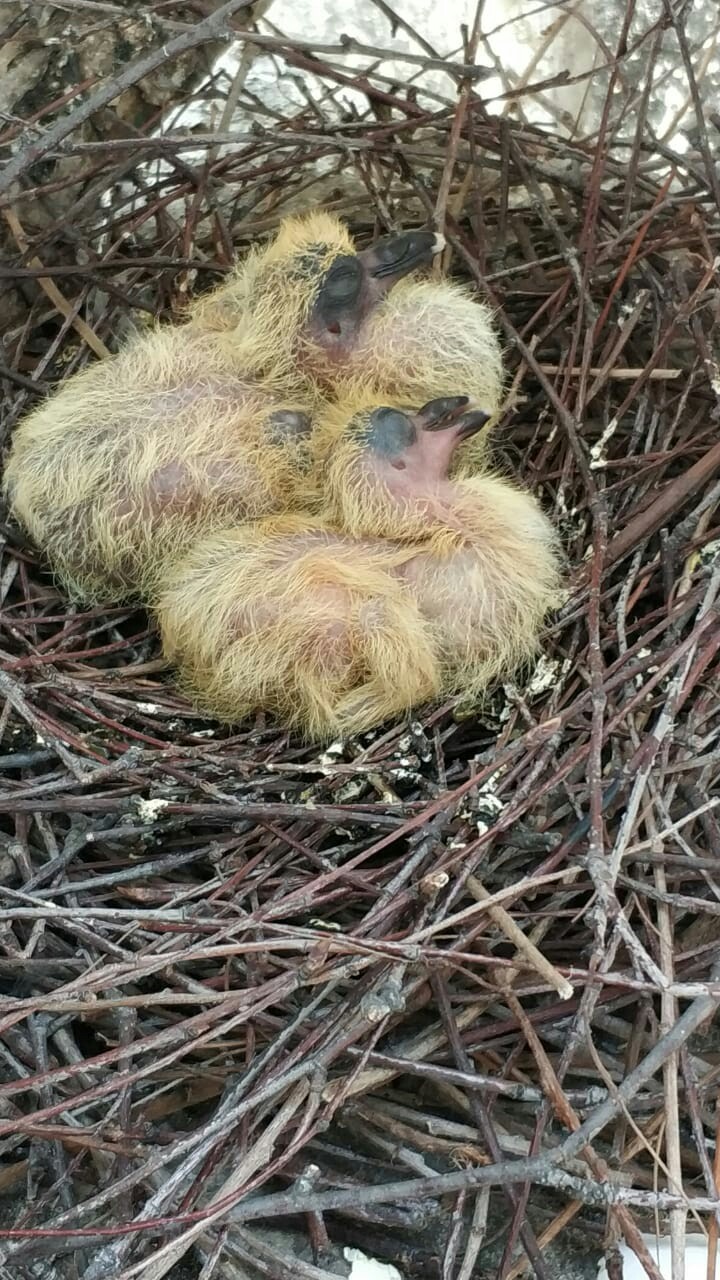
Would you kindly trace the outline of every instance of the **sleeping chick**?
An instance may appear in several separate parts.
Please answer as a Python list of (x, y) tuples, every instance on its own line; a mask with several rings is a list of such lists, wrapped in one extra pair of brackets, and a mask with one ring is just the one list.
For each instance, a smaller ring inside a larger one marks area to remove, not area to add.
[(132, 351), (72, 378), (58, 396), (23, 422), (15, 435), (4, 483), (13, 511), (45, 553), (51, 567), (73, 596), (98, 603), (136, 597), (151, 599), (166, 560), (180, 554), (196, 536), (237, 519), (253, 519), (288, 506), (303, 465), (311, 418), (304, 409), (297, 409), (263, 387), (228, 377), (222, 368), (213, 367), (212, 352), (198, 342), (175, 354), (173, 373), (164, 383), (143, 366), (159, 333), (137, 348), (138, 369), (131, 379)]
[(229, 280), (195, 304), (191, 324), (196, 329), (217, 334), (217, 342), (229, 341), (232, 347), (243, 337), (243, 367), (265, 377), (282, 377), (283, 385), (335, 397), (336, 383), (348, 366), (350, 376), (363, 371), (354, 355), (373, 319), (399, 281), (428, 265), (444, 245), (443, 237), (427, 230), (392, 233), (371, 243), (367, 249), (358, 252), (347, 228), (332, 214), (319, 212), (285, 221), (269, 246), (256, 248), (240, 261)]
[(185, 686), (205, 710), (231, 723), (262, 707), (312, 739), (359, 732), (402, 714), (421, 701), (461, 689), (473, 693), (535, 651), (542, 620), (556, 600), (562, 574), (554, 531), (532, 496), (490, 475), (452, 481), (447, 477), (455, 447), (485, 426), (487, 413), (469, 410), (466, 396), (435, 400), (416, 412), (371, 404), (336, 409), (322, 427), (336, 442), (331, 449), (325, 509), (319, 518), (295, 516), (229, 530), (197, 545), (170, 573), (157, 610), (166, 655), (178, 665)]
[(195, 538), (239, 519), (252, 519), (291, 508), (307, 455), (306, 447), (317, 396), (316, 370), (343, 363), (363, 322), (401, 276), (432, 259), (437, 240), (431, 232), (409, 232), (386, 237), (359, 255), (338, 219), (320, 214), (288, 221), (271, 244), (250, 254), (231, 280), (197, 305), (187, 325), (157, 328), (131, 342), (119, 354), (74, 376), (20, 424), (15, 434), (3, 484), (12, 509), (73, 595), (95, 602), (154, 597), (166, 561), (180, 555)]
[(535, 652), (543, 619), (561, 601), (562, 559), (556, 533), (533, 496), (500, 476), (486, 473), (449, 479), (455, 449), (483, 428), (489, 415), (480, 410), (470, 410), (467, 396), (438, 398), (415, 412), (384, 406), (356, 406), (348, 424), (346, 408), (339, 406), (325, 419), (322, 430), (336, 436), (327, 474), (324, 518), (357, 540), (383, 539), (405, 548), (408, 556), (397, 572), (431, 629), (443, 670), (443, 692), (464, 691), (473, 696), (499, 674), (511, 670)]

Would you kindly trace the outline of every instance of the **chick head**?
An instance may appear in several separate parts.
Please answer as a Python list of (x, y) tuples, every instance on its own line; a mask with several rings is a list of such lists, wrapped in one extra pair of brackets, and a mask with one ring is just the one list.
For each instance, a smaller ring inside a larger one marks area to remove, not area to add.
[[(388, 396), (397, 403), (420, 404), (434, 398), (453, 395), (459, 387), (469, 398), (471, 408), (483, 409), (497, 417), (502, 401), (504, 380), (502, 351), (492, 309), (467, 286), (453, 281), (411, 277), (403, 280), (365, 322), (348, 360), (338, 372), (335, 383), (336, 399), (350, 401), (357, 394), (374, 395), (378, 404)], [(467, 470), (471, 475), (486, 456), (493, 426), (458, 451), (453, 471), (457, 474)]]
[(286, 220), (269, 246), (253, 252), (241, 267), (235, 282), (227, 291), (243, 322), (243, 341), (248, 345), (251, 365), (284, 378), (298, 368), (302, 377), (323, 389), (328, 388), (351, 358), (365, 323), (397, 281), (415, 270), (428, 266), (444, 242), (433, 232), (424, 230), (395, 233), (377, 240), (366, 249), (358, 252), (346, 227), (335, 216), (323, 212)]
[(490, 414), (480, 409), (469, 409), (467, 395), (434, 399), (418, 409), (374, 404), (355, 411), (340, 434), (334, 423), (326, 421), (320, 426), (320, 448), (324, 430), (332, 442), (328, 449), (325, 488), (326, 513), (335, 524), (355, 537), (371, 536), (413, 541), (427, 537), (437, 525), (446, 523), (448, 502), (452, 495), (447, 477), (457, 446), (477, 433), (489, 420)]

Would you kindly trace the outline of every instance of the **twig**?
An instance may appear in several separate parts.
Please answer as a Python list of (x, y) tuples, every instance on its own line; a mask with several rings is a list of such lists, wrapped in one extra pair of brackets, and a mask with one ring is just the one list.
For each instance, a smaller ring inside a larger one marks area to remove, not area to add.
[(158, 67), (173, 60), (189, 50), (226, 34), (229, 30), (228, 21), (235, 13), (252, 6), (254, 0), (227, 0), (224, 4), (196, 25), (127, 65), (123, 71), (111, 78), (87, 97), (84, 102), (59, 120), (16, 154), (6, 165), (0, 176), (0, 194), (8, 192), (16, 181), (34, 164), (99, 111)]

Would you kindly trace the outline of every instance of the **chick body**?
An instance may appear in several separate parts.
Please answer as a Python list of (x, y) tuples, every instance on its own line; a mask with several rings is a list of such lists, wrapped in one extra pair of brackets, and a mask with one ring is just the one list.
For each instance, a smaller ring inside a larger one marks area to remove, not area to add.
[[(152, 599), (166, 562), (184, 551), (194, 537), (237, 519), (251, 519), (282, 508), (290, 501), (302, 465), (310, 417), (283, 397), (279, 386), (271, 388), (232, 373), (214, 345), (201, 339), (182, 344), (177, 330), (159, 329), (108, 361), (92, 367), (70, 380), (57, 397), (31, 414), (17, 431), (5, 474), (5, 485), (14, 513), (45, 552), (51, 566), (75, 596), (95, 601), (115, 600), (134, 595)], [(277, 414), (292, 411), (298, 432), (283, 440)]]
[(373, 242), (359, 252), (347, 228), (335, 216), (321, 211), (285, 221), (271, 244), (252, 249), (237, 265), (227, 281), (193, 305), (192, 325), (215, 335), (221, 343), (224, 335), (234, 344), (242, 330), (244, 366), (258, 373), (280, 376), (297, 391), (335, 399), (346, 370), (351, 379), (357, 370), (363, 377), (363, 361), (358, 361), (357, 350), (398, 284), (415, 271), (428, 266), (445, 241), (428, 230), (392, 233)]
[(363, 731), (440, 694), (463, 690), (475, 694), (535, 651), (543, 618), (557, 602), (561, 581), (561, 560), (554, 530), (531, 495), (490, 474), (452, 480), (447, 475), (455, 447), (484, 421), (485, 414), (467, 412), (466, 398), (436, 401), (412, 415), (388, 406), (337, 406), (321, 429), (336, 440), (330, 452), (324, 513), (320, 519), (298, 518), (227, 532), (199, 545), (171, 573), (157, 610), (166, 651), (201, 706), (223, 720), (235, 721), (261, 706), (312, 738)]
[(253, 519), (290, 508), (306, 457), (304, 442), (319, 395), (317, 367), (339, 367), (351, 350), (361, 324), (402, 274), (432, 257), (435, 237), (426, 231), (387, 238), (358, 255), (344, 226), (331, 215), (319, 214), (287, 222), (270, 245), (250, 253), (229, 281), (196, 305), (186, 326), (157, 328), (131, 342), (121, 353), (77, 375), (19, 424), (3, 481), (13, 512), (26, 527), (73, 594), (97, 602), (135, 596), (152, 600), (162, 580), (165, 565), (189, 547), (193, 539), (239, 519)]
[(401, 713), (410, 705), (437, 695), (442, 681), (429, 630), (410, 591), (404, 588), (393, 571), (405, 552), (381, 540), (349, 538), (320, 521), (290, 516), (226, 530), (195, 546), (170, 575), (157, 607), (165, 653), (179, 668), (183, 685), (202, 707), (221, 719), (232, 723), (261, 708), (279, 716), (286, 725), (313, 739), (357, 731)]

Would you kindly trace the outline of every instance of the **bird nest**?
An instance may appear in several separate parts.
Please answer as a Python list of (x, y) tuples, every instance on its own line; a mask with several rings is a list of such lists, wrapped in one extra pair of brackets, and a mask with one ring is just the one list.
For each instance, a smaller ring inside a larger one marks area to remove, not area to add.
[[(154, 316), (171, 319), (289, 210), (321, 204), (345, 216), (360, 243), (396, 227), (438, 220), (449, 242), (445, 268), (490, 295), (504, 334), (510, 391), (497, 438), (498, 461), (533, 489), (556, 520), (572, 567), (567, 603), (545, 633), (542, 660), (482, 702), (418, 708), (416, 719), (322, 749), (299, 743), (262, 717), (229, 730), (202, 719), (176, 691), (146, 614), (127, 608), (102, 611), (69, 605), (17, 529), (5, 522), (1, 572), (2, 1070), (0, 1263), (12, 1277), (328, 1277), (348, 1274), (354, 1248), (394, 1265), (404, 1278), (594, 1274), (599, 1255), (623, 1240), (658, 1280), (645, 1234), (669, 1230), (681, 1250), (686, 1213), (715, 1247), (718, 1040), (712, 1021), (720, 996), (719, 662), (718, 263), (720, 188), (689, 55), (687, 91), (698, 107), (696, 145), (681, 154), (653, 141), (640, 92), (626, 139), (612, 67), (596, 136), (574, 140), (485, 109), (478, 79), (459, 70), (456, 102), (432, 108), (369, 72), (354, 82), (367, 107), (337, 115), (309, 103), (228, 139), (227, 131), (155, 136), (152, 124), (92, 142), (81, 129), (108, 108), (99, 88), (28, 132), (6, 122), (7, 166), (0, 183), (5, 230), (4, 420), (7, 431), (49, 390)], [(286, 46), (282, 56), (336, 87), (342, 76), (328, 55)], [(33, 211), (66, 193), (65, 216), (39, 222)]]

